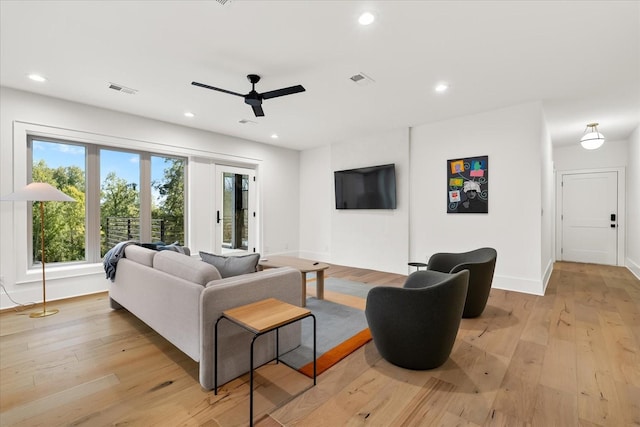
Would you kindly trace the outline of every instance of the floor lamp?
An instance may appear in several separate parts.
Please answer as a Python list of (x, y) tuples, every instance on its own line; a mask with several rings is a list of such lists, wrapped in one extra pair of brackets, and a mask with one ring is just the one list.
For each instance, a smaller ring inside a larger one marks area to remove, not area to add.
[(45, 249), (44, 226), (44, 201), (65, 201), (74, 202), (75, 200), (59, 190), (47, 183), (38, 182), (34, 182), (15, 192), (1, 198), (2, 201), (35, 201), (39, 202), (40, 210), (41, 232), (41, 250), (42, 278), (43, 307), (41, 311), (31, 313), (29, 317), (33, 318), (44, 317), (58, 313), (59, 309), (53, 309), (47, 310), (46, 305), (45, 267)]

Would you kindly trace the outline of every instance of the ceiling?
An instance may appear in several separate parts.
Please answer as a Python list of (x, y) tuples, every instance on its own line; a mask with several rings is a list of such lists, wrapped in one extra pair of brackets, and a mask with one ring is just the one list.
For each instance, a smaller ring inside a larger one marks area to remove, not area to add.
[[(626, 139), (640, 123), (640, 1), (255, 1), (231, 0), (173, 1), (0, 1), (0, 85), (187, 126), (300, 150), (394, 129), (428, 123), (523, 103), (541, 101), (554, 145), (576, 144), (589, 122), (600, 122), (599, 129), (611, 141)], [(256, 89), (261, 92), (302, 84), (307, 92), (263, 101), (264, 117), (256, 118), (240, 97), (192, 86), (192, 80), (247, 94), (251, 87), (245, 75), (253, 73), (263, 76)], [(371, 11), (377, 19), (372, 25), (360, 26), (356, 20), (363, 11)], [(367, 85), (355, 84), (349, 77), (362, 72), (374, 81)], [(110, 82), (137, 90), (133, 95), (109, 89)], [(435, 93), (434, 86), (443, 81), (451, 85), (446, 93)], [(38, 72), (48, 80), (37, 84), (26, 76)], [(195, 113), (195, 118), (184, 117), (186, 110)]]

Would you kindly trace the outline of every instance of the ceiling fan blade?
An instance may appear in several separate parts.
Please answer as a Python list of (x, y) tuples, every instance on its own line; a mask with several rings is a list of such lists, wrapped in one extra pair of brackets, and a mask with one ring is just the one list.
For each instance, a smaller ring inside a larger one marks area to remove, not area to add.
[(256, 117), (263, 117), (264, 115), (263, 109), (262, 109), (261, 105), (253, 105), (252, 108), (254, 113)]
[(263, 99), (269, 99), (282, 96), (293, 94), (306, 91), (302, 85), (297, 85), (293, 86), (276, 90), (271, 91), (263, 93), (261, 95)]
[(225, 93), (238, 96), (244, 97), (246, 95), (215, 87), (201, 83), (193, 81), (191, 84), (195, 86), (222, 92)]

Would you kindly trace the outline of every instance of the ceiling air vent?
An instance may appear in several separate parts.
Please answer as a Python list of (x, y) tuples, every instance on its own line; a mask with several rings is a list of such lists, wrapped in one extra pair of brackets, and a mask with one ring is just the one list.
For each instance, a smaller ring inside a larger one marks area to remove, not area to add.
[(109, 86), (110, 89), (124, 93), (129, 94), (135, 94), (139, 91), (138, 90), (126, 87), (125, 86), (114, 83), (110, 83)]
[(350, 77), (350, 81), (351, 80), (355, 83), (361, 86), (366, 86), (375, 82), (372, 78), (361, 72), (359, 73), (354, 75)]
[(231, 2), (231, 0), (214, 0), (218, 3), (222, 5), (224, 5)]

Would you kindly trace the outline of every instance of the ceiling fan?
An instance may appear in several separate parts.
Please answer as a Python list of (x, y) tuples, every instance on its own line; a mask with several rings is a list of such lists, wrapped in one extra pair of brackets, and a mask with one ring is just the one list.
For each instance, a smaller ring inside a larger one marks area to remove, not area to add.
[(224, 89), (193, 81), (192, 85), (204, 88), (218, 91), (238, 96), (243, 97), (245, 103), (251, 106), (256, 117), (260, 117), (265, 116), (261, 105), (263, 100), (297, 93), (306, 91), (302, 85), (298, 85), (262, 93), (258, 93), (255, 89), (255, 84), (260, 81), (260, 76), (255, 74), (248, 74), (247, 79), (252, 83), (252, 89), (249, 93), (245, 95)]

